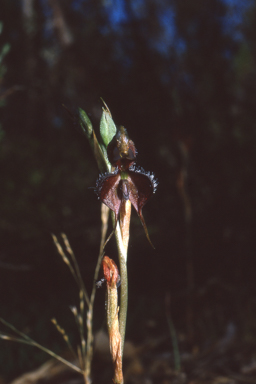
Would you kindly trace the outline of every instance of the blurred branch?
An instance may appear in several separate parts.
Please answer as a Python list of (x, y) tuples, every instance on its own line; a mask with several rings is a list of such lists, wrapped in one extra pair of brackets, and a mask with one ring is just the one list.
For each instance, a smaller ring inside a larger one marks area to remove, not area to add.
[(189, 156), (190, 142), (186, 142), (186, 140), (179, 140), (179, 147), (181, 158), (181, 164), (180, 168), (178, 172), (176, 183), (177, 187), (181, 200), (183, 208), (183, 212), (185, 225), (185, 237), (184, 241), (186, 257), (187, 288), (188, 293), (187, 310), (187, 331), (189, 340), (192, 345), (194, 337), (194, 292), (195, 284), (193, 259), (192, 250), (192, 211), (191, 200), (189, 195), (187, 179), (188, 175)]
[(54, 29), (55, 29), (58, 39), (59, 37), (60, 45), (64, 48), (65, 48), (69, 46), (73, 43), (73, 37), (68, 27), (63, 14), (60, 4), (58, 0), (49, 0), (49, 5), (51, 6), (53, 13), (53, 19), (52, 24)]
[(33, 267), (28, 265), (16, 265), (8, 263), (0, 262), (0, 270), (1, 268), (4, 269), (16, 271), (28, 271), (33, 269)]
[(24, 87), (23, 86), (15, 85), (11, 87), (4, 91), (5, 92), (0, 93), (0, 101), (4, 100), (5, 99), (14, 93), (18, 91), (24, 90)]

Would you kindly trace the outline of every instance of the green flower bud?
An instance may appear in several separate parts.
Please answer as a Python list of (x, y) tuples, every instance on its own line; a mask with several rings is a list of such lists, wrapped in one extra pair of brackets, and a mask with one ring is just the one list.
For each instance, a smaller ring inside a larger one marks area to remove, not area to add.
[(117, 130), (115, 124), (113, 120), (110, 112), (108, 108), (104, 102), (106, 108), (103, 108), (103, 111), (100, 123), (100, 132), (102, 140), (105, 146), (106, 148), (115, 135)]

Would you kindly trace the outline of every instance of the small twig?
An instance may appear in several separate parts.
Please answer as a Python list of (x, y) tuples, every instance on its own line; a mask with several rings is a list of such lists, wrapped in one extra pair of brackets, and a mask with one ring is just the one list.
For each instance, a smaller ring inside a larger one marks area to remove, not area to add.
[(80, 297), (80, 302), (79, 306), (81, 311), (78, 314), (77, 308), (74, 312), (74, 306), (71, 310), (75, 316), (80, 336), (81, 348), (79, 358), (81, 366), (84, 372), (87, 359), (85, 334), (84, 333), (84, 299), (88, 307), (90, 307), (90, 303), (88, 295), (84, 285), (78, 264), (76, 258), (68, 240), (66, 234), (62, 233), (61, 235), (67, 252), (72, 260), (73, 265), (71, 264), (69, 259), (65, 253), (56, 236), (52, 235), (55, 244), (57, 248), (58, 252), (61, 256), (63, 260), (68, 266), (74, 278), (80, 289), (79, 295)]
[(14, 341), (33, 346), (38, 348), (50, 355), (79, 373), (84, 374), (84, 371), (75, 365), (71, 363), (68, 361), (47, 348), (36, 342), (28, 336), (14, 327), (14, 326), (5, 321), (4, 319), (0, 318), (0, 321), (6, 326), (16, 333), (20, 336), (21, 336), (21, 339), (15, 337), (4, 335), (0, 335), (0, 339)]
[(82, 367), (83, 369), (85, 368), (86, 350), (86, 344), (84, 332), (84, 301), (83, 299), (84, 295), (82, 290), (80, 290), (80, 312), (78, 315), (78, 320), (80, 336), (81, 346), (81, 350), (83, 361)]
[(79, 285), (79, 282), (76, 275), (75, 271), (68, 258), (65, 254), (65, 253), (57, 238), (53, 233), (52, 236), (53, 240), (58, 252), (62, 258), (63, 262), (67, 265), (69, 269), (77, 284)]
[(16, 265), (8, 263), (2, 262), (0, 262), (0, 268), (9, 270), (18, 271), (29, 271), (33, 269), (33, 267), (29, 265)]
[(67, 335), (65, 330), (60, 326), (55, 318), (54, 317), (51, 321), (56, 328), (59, 333), (61, 334), (69, 349), (74, 357), (75, 358), (77, 359), (77, 356), (70, 342), (68, 335)]
[(15, 85), (11, 87), (4, 91), (5, 92), (0, 93), (0, 101), (4, 100), (5, 99), (17, 91), (24, 90), (25, 88), (25, 87), (17, 85)]
[(90, 382), (91, 364), (93, 351), (93, 309), (96, 291), (96, 286), (95, 282), (98, 278), (102, 260), (104, 248), (107, 232), (108, 227), (109, 209), (106, 205), (102, 204), (101, 207), (101, 220), (102, 224), (101, 231), (101, 240), (98, 259), (97, 262), (94, 275), (94, 281), (93, 285), (89, 304), (87, 314), (87, 318), (86, 322), (87, 328), (87, 346), (85, 366), (85, 378), (86, 384)]
[(62, 238), (64, 242), (66, 249), (69, 254), (70, 255), (74, 265), (78, 283), (80, 288), (83, 292), (87, 305), (89, 305), (89, 297), (85, 288), (81, 274), (76, 258), (68, 240), (66, 234), (62, 233)]

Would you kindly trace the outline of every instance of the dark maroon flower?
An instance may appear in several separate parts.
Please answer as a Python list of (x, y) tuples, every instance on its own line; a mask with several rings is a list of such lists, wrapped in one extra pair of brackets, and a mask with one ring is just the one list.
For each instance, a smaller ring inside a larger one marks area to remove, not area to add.
[(111, 173), (105, 173), (98, 178), (95, 191), (102, 202), (110, 208), (118, 218), (121, 202), (129, 199), (141, 218), (141, 211), (143, 207), (156, 190), (157, 186), (157, 182), (154, 177), (150, 172), (146, 173), (143, 168), (133, 167), (125, 172), (125, 178), (122, 178), (122, 172), (118, 169)]
[(148, 200), (155, 192), (158, 184), (154, 177), (154, 175), (149, 172), (145, 172), (143, 168), (137, 168), (133, 166), (127, 172), (123, 172), (117, 169), (112, 173), (107, 173), (100, 176), (97, 181), (95, 190), (99, 199), (115, 213), (115, 225), (117, 222), (122, 202), (129, 199), (139, 216), (149, 242), (152, 244), (150, 240), (144, 218), (142, 214), (142, 209)]
[(116, 169), (111, 173), (101, 174), (97, 181), (95, 190), (100, 200), (114, 212), (115, 216), (115, 226), (119, 217), (122, 202), (129, 200), (137, 212), (145, 231), (147, 237), (152, 246), (144, 219), (142, 213), (142, 209), (146, 203), (156, 190), (158, 184), (153, 174), (149, 172), (145, 172), (143, 168), (133, 166), (137, 153), (137, 152), (133, 142), (128, 137), (125, 129), (122, 127), (110, 143), (107, 149), (109, 161)]
[(146, 203), (156, 190), (158, 184), (153, 173), (145, 172), (143, 168), (133, 166), (137, 153), (135, 146), (132, 140), (129, 139), (125, 128), (122, 126), (107, 147), (108, 158), (111, 164), (116, 169), (111, 173), (107, 173), (100, 175), (96, 183), (95, 191), (99, 199), (115, 213), (115, 228), (119, 217), (121, 206), (124, 201), (129, 200), (137, 212), (149, 241), (152, 246), (144, 218), (142, 214), (142, 209)]

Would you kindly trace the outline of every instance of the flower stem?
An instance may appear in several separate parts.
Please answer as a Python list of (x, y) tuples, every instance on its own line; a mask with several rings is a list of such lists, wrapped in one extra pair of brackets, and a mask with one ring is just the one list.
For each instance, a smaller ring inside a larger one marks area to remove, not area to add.
[(122, 356), (123, 354), (124, 342), (125, 338), (126, 324), (127, 315), (128, 299), (128, 286), (127, 263), (127, 254), (129, 238), (129, 231), (131, 208), (131, 204), (129, 200), (123, 202), (120, 212), (120, 225), (118, 221), (116, 229), (115, 234), (117, 244), (119, 259), (119, 263), (121, 282), (120, 306), (119, 321), (119, 328), (121, 337), (122, 349)]
[[(119, 244), (118, 246), (119, 260), (119, 264), (121, 280), (121, 284), (120, 303), (119, 326), (120, 333), (121, 337), (122, 349), (122, 355), (123, 353), (124, 343), (125, 339), (126, 323), (127, 316), (128, 298), (128, 281), (127, 270), (126, 257), (127, 255), (122, 254), (120, 251)], [(118, 239), (117, 242), (118, 244)]]

